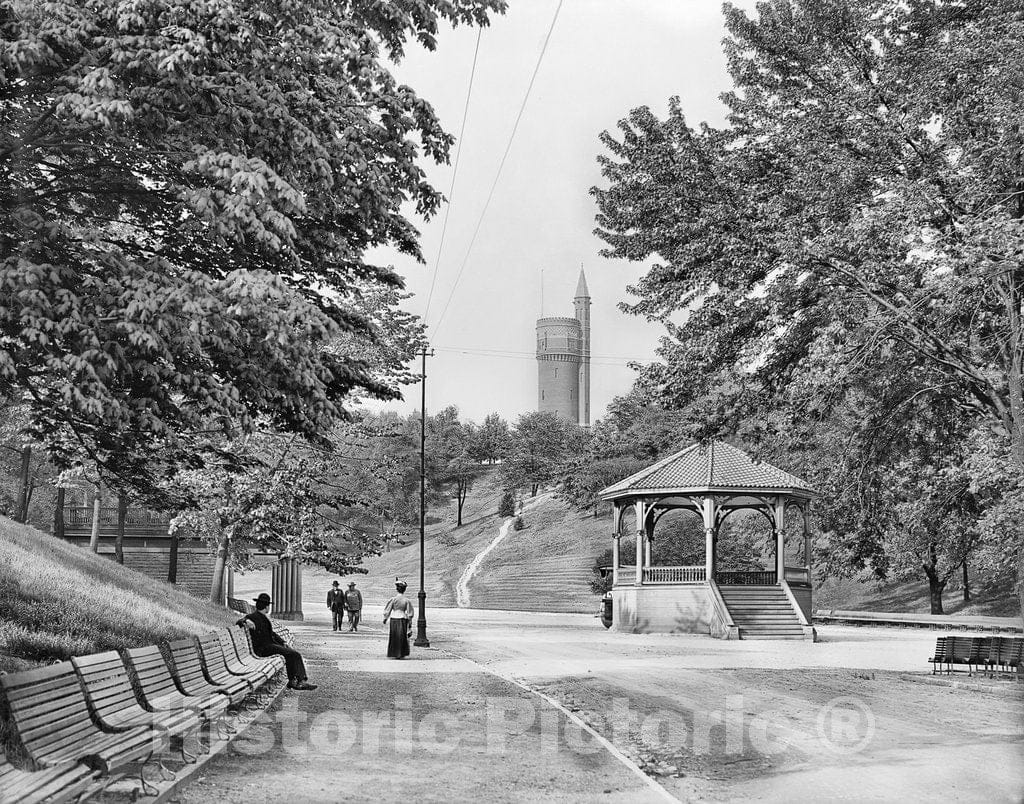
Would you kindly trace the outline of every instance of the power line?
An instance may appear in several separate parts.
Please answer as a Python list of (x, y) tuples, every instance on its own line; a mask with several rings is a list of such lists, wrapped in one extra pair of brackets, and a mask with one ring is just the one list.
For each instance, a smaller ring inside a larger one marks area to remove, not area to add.
[[(477, 356), (529, 360), (536, 360), (536, 353), (511, 350), (476, 349), (469, 347), (434, 347), (439, 351)], [(591, 355), (591, 362), (596, 365), (619, 366), (625, 366), (635, 362), (640, 363), (649, 363), (656, 359), (652, 356), (632, 358), (624, 356), (611, 356)]]
[(450, 211), (453, 203), (455, 186), (461, 152), (461, 147), (464, 137), (471, 95), (473, 86), (482, 31), (482, 26), (477, 31), (477, 35), (469, 81), (464, 106), (464, 111), (458, 139), (457, 146), (449, 192), (445, 209), (440, 239), (434, 263), (434, 268), (423, 317), (424, 322), (427, 319), (438, 273), (439, 265), (445, 239)]
[(475, 243), (496, 188), (508, 156), (516, 133), (537, 76), (564, 0), (559, 0), (546, 35), (526, 91), (486, 200), (476, 224), (468, 247), (441, 314), (434, 327), (434, 335), (438, 332), (448, 310)]

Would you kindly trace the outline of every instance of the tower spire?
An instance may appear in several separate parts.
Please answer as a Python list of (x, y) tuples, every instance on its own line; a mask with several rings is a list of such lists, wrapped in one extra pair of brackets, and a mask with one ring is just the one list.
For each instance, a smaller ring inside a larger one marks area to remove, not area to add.
[(581, 263), (580, 273), (576, 290), (575, 298), (590, 298), (589, 290), (587, 284), (583, 264)]

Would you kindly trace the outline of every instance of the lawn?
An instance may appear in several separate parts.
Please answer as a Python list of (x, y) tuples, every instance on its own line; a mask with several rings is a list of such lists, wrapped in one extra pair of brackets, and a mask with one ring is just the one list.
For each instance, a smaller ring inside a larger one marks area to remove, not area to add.
[(232, 622), (237, 615), (102, 557), (26, 526), (0, 516), (0, 671), (13, 671), (89, 653), (144, 645), (203, 631)]

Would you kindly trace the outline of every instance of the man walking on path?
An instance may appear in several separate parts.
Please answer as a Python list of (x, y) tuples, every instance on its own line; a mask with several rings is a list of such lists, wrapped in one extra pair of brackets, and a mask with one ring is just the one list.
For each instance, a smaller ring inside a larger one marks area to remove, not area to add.
[(341, 630), (345, 609), (345, 594), (340, 588), (339, 583), (336, 579), (328, 592), (326, 602), (328, 608), (332, 613), (332, 617), (333, 631), (337, 632)]
[(348, 612), (349, 632), (357, 632), (363, 603), (361, 593), (356, 587), (355, 581), (348, 584), (348, 591), (344, 595), (345, 606)]
[(273, 629), (268, 614), (272, 600), (268, 594), (262, 593), (255, 599), (256, 611), (239, 619), (235, 625), (248, 628), (251, 633), (253, 652), (258, 656), (282, 655), (285, 659), (287, 675), (289, 679), (288, 687), (297, 690), (315, 690), (318, 686), (308, 683), (303, 658), (299, 652), (286, 646), (284, 641)]

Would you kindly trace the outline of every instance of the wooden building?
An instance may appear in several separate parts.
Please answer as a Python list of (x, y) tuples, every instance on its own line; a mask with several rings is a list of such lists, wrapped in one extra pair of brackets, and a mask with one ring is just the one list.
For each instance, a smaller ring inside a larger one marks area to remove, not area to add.
[[(202, 541), (190, 539), (172, 539), (169, 533), (170, 515), (128, 506), (125, 515), (123, 550), (125, 566), (139, 571), (158, 581), (171, 581), (177, 586), (198, 597), (210, 597), (215, 557), (208, 545)], [(93, 505), (68, 505), (63, 508), (63, 539), (88, 548), (91, 538), (93, 515)], [(99, 513), (99, 554), (115, 559), (115, 542), (118, 529), (118, 506), (100, 506)], [(233, 577), (229, 567), (226, 582), (226, 596), (232, 596)]]
[[(719, 441), (686, 448), (602, 490), (600, 497), (613, 505), (613, 627), (621, 631), (639, 633), (665, 632), (700, 633), (728, 639), (814, 639), (811, 623), (812, 599), (811, 544), (807, 524), (807, 507), (816, 494), (805, 481), (772, 465), (753, 461), (745, 452)], [(720, 527), (733, 513), (751, 510), (765, 517), (771, 527), (774, 556), (772, 566), (750, 571), (718, 571), (717, 550)], [(685, 509), (702, 519), (705, 539), (704, 563), (691, 566), (662, 566), (657, 563), (657, 523), (667, 512)], [(635, 515), (636, 541), (634, 566), (623, 566), (620, 548), (623, 514), (630, 509)], [(801, 558), (791, 566), (785, 562), (786, 544), (799, 544)]]

